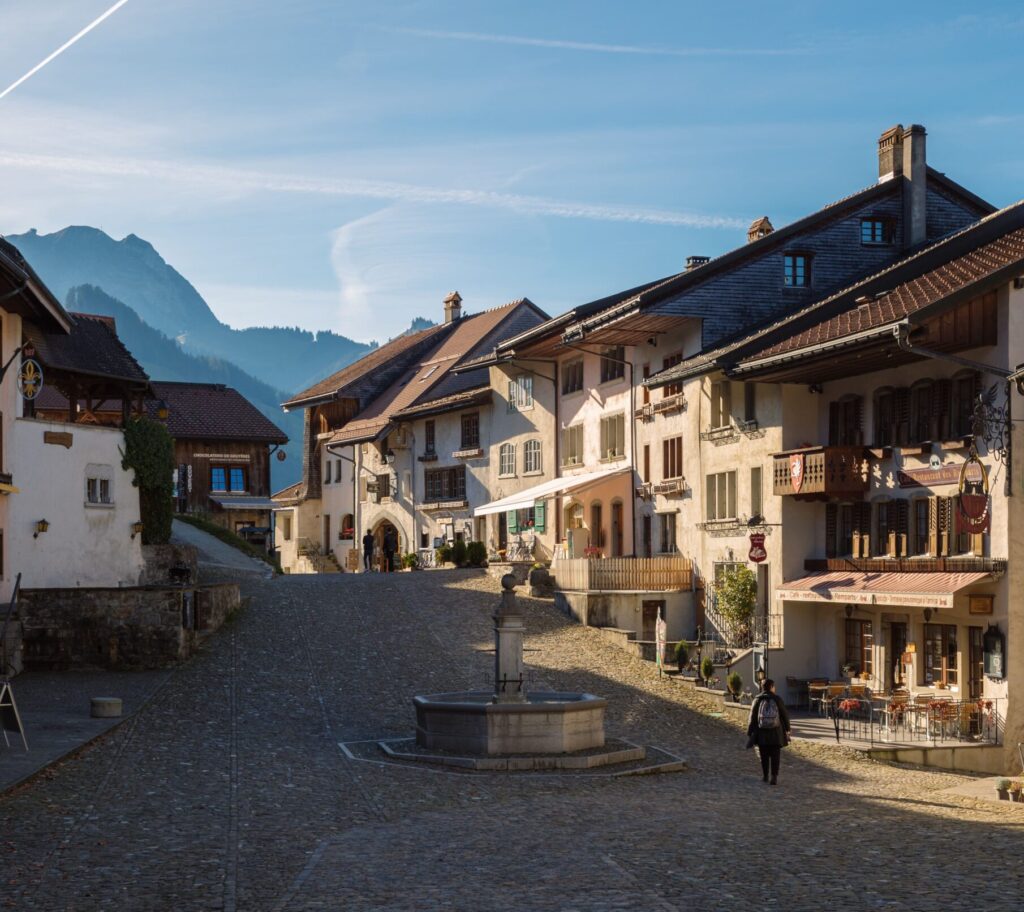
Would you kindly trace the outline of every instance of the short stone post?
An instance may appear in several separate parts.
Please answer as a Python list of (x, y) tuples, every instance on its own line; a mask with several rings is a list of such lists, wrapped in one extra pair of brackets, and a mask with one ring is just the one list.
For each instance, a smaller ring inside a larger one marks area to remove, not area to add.
[(493, 616), (495, 636), (495, 686), (493, 703), (512, 703), (527, 702), (523, 676), (523, 640), (525, 629), (521, 612), (517, 604), (514, 588), (516, 580), (512, 573), (502, 576), (501, 583), (503, 589), (500, 606)]

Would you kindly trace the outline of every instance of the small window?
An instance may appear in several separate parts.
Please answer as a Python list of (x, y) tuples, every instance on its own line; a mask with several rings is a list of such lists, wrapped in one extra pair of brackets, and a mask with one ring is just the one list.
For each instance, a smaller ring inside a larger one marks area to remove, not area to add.
[(677, 479), (683, 477), (683, 437), (680, 435), (663, 440), (663, 470), (662, 475), (663, 479)]
[(508, 382), (508, 408), (510, 412), (527, 410), (533, 408), (532, 387), (532, 375), (521, 375)]
[(541, 447), (541, 441), (536, 439), (527, 441), (524, 445), (524, 473), (529, 474), (540, 473), (542, 470)]
[(461, 416), (461, 449), (472, 449), (479, 448), (480, 444), (479, 423), (479, 412), (467, 413)]
[(216, 466), (210, 468), (210, 490), (218, 492), (223, 492), (227, 491), (227, 472), (224, 466)]
[(342, 480), (342, 458), (335, 459), (335, 482), (339, 484)]
[(868, 218), (861, 220), (861, 243), (865, 245), (887, 245), (892, 243), (891, 223), (888, 219)]
[(329, 485), (332, 481), (332, 464), (330, 459), (326, 459), (325, 462), (323, 472), (323, 485)]
[(707, 488), (706, 516), (708, 521), (718, 521), (736, 519), (736, 471), (709, 474), (706, 479)]
[(507, 443), (501, 445), (499, 452), (499, 477), (515, 477), (515, 445)]
[(662, 514), (660, 518), (660, 534), (659, 549), (660, 553), (665, 554), (675, 553), (677, 549), (677, 524), (678, 516), (675, 512), (674, 513)]
[[(683, 384), (679, 382), (665, 385), (663, 389), (662, 394), (663, 398), (667, 398), (683, 393)], [(663, 370), (673, 367), (681, 363), (683, 359), (682, 352), (678, 352), (664, 358), (663, 363)]]
[(810, 283), (810, 258), (802, 254), (786, 254), (784, 258), (784, 286), (789, 287), (808, 287)]
[(243, 492), (246, 490), (245, 477), (245, 470), (241, 467), (231, 467), (229, 474), (230, 487), (229, 490), (233, 492)]
[(752, 382), (746, 382), (743, 384), (744, 396), (744, 421), (748, 424), (756, 423), (756, 384)]
[(562, 394), (565, 395), (583, 390), (583, 359), (579, 358), (568, 362), (563, 365), (562, 388)]
[(719, 429), (731, 427), (732, 408), (731, 403), (731, 381), (727, 380), (712, 382), (711, 389), (711, 429)]
[(582, 465), (584, 460), (583, 447), (583, 423), (564, 428), (562, 434), (562, 465), (567, 466)]
[(625, 455), (625, 424), (624, 415), (620, 414), (609, 416), (601, 419), (600, 427), (601, 441), (600, 459), (615, 459)]
[(913, 501), (912, 510), (912, 522), (913, 526), (912, 547), (914, 556), (928, 556), (931, 552), (930, 525), (930, 499), (921, 497)]
[(600, 379), (602, 383), (622, 379), (625, 375), (624, 347), (620, 345), (605, 348), (602, 352), (600, 366)]
[(92, 476), (86, 478), (86, 503), (94, 505), (108, 505), (112, 503), (111, 490), (111, 482), (109, 478), (103, 477)]
[(435, 455), (435, 420), (425, 420), (424, 441), (424, 451), (426, 455)]
[(763, 492), (762, 469), (760, 466), (753, 466), (750, 471), (750, 517), (763, 517), (763, 501), (762, 496)]

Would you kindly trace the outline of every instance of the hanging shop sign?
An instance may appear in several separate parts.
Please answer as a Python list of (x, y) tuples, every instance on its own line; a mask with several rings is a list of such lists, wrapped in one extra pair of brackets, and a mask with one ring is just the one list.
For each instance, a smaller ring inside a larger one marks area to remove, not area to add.
[(799, 493), (802, 487), (804, 476), (804, 454), (791, 454), (789, 459), (790, 477), (792, 487), (795, 493)]
[(37, 397), (43, 386), (43, 373), (40, 363), (33, 358), (27, 357), (22, 360), (17, 379), (17, 388), (22, 397), (27, 400), (33, 400)]
[(761, 563), (765, 561), (767, 557), (767, 553), (764, 546), (765, 542), (765, 534), (761, 533), (753, 533), (749, 535), (750, 541), (750, 549), (748, 555), (749, 560), (755, 563)]
[(977, 453), (973, 445), (962, 467), (958, 484), (959, 498), (957, 517), (957, 531), (961, 533), (976, 534), (989, 531), (991, 523), (991, 506), (989, 494), (989, 481), (987, 472)]

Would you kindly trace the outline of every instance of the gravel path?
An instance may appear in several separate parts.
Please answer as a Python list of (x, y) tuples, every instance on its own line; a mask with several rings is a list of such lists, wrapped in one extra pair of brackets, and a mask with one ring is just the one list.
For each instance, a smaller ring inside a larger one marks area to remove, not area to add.
[(1024, 809), (948, 795), (964, 777), (879, 764), (831, 746), (801, 742), (785, 752), (780, 786), (766, 787), (738, 729), (712, 715), (703, 699), (555, 612), (550, 603), (524, 598), (531, 686), (595, 692), (609, 698), (608, 734), (670, 749), (690, 761), (689, 773), (624, 780), (448, 773), (346, 760), (337, 742), (410, 734), (412, 693), (488, 687), (491, 671), (491, 614), (497, 602), (497, 583), (478, 573), (440, 571), (414, 574), (247, 579), (243, 588), (254, 600), (193, 662), (176, 670), (147, 708), (94, 748), (0, 803), (1, 908), (80, 910), (482, 910), (744, 909), (767, 905), (785, 909), (1020, 909), (1024, 880), (1016, 864), (1024, 846)]

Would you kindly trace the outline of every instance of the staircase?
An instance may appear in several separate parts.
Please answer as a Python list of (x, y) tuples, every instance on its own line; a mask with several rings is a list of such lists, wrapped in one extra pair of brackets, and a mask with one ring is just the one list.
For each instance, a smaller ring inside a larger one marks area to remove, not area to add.
[(325, 554), (321, 553), (320, 544), (301, 537), (298, 541), (298, 557), (304, 558), (312, 573), (321, 574), (336, 574), (344, 572), (333, 553)]

